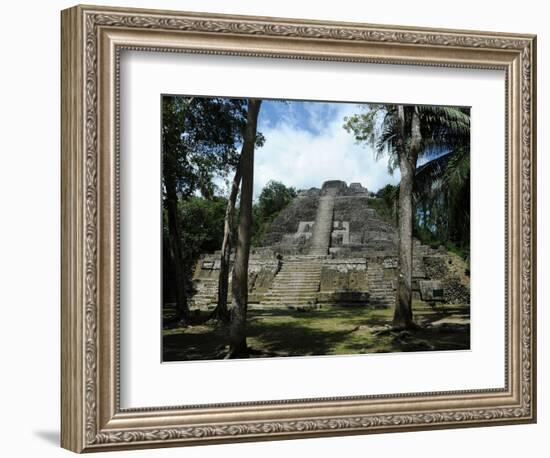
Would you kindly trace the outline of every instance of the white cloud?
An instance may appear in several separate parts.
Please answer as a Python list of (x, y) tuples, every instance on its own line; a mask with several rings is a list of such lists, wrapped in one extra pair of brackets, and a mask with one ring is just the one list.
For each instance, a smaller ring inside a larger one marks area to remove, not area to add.
[(299, 189), (306, 189), (312, 187), (320, 187), (325, 180), (339, 179), (348, 182), (360, 182), (371, 191), (376, 191), (387, 183), (397, 184), (399, 180), (399, 174), (397, 170), (393, 176), (388, 173), (386, 156), (376, 161), (372, 148), (356, 144), (352, 135), (343, 129), (344, 117), (356, 113), (359, 109), (357, 105), (343, 104), (338, 107), (336, 115), (327, 123), (320, 120), (317, 113), (310, 111), (310, 121), (322, 126), (321, 133), (317, 135), (297, 125), (289, 119), (285, 119), (275, 125), (264, 125), (262, 132), (266, 139), (265, 145), (255, 151), (255, 159), (254, 193), (255, 198), (269, 180), (276, 180)]

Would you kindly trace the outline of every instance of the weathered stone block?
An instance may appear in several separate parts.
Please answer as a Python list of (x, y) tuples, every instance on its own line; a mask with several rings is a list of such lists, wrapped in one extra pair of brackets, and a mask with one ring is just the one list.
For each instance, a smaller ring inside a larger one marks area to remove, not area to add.
[(420, 280), (419, 283), (421, 299), (425, 301), (444, 301), (444, 291), (443, 286), (441, 281), (437, 280)]
[(317, 299), (320, 304), (342, 306), (369, 306), (369, 300), (370, 294), (366, 291), (326, 291), (318, 293)]

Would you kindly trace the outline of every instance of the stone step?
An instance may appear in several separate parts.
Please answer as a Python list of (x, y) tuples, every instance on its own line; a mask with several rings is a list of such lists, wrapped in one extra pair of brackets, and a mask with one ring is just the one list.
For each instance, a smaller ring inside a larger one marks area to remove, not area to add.
[(282, 285), (283, 286), (276, 285), (276, 286), (269, 289), (268, 292), (289, 293), (293, 293), (301, 291), (318, 291), (318, 284), (314, 284), (316, 285), (299, 285), (292, 287), (290, 287)]
[(319, 289), (321, 273), (322, 268), (321, 263), (312, 259), (306, 262), (293, 262), (291, 261), (283, 262), (281, 269), (274, 279), (270, 289), (264, 295), (260, 303), (260, 307), (285, 307), (306, 306), (316, 302), (317, 294)]
[(290, 290), (303, 287), (308, 288), (314, 287), (318, 286), (318, 281), (314, 281), (316, 282), (306, 282), (284, 283), (279, 283), (279, 282), (273, 285), (270, 289), (286, 289)]
[(286, 267), (286, 270), (293, 271), (303, 271), (316, 270), (320, 270), (321, 267), (320, 262), (313, 261), (310, 263), (304, 264), (302, 265), (294, 263), (283, 263), (282, 266)]
[(287, 295), (291, 296), (296, 295), (303, 293), (313, 294), (318, 292), (318, 288), (316, 287), (315, 288), (311, 288), (289, 289), (284, 289), (270, 290), (264, 294), (269, 296), (269, 295), (273, 296), (276, 295), (280, 296)]
[(295, 270), (291, 270), (283, 269), (277, 274), (276, 278), (295, 277), (303, 277), (319, 275), (321, 273), (321, 269), (317, 270), (310, 270), (306, 271), (297, 269)]
[(296, 276), (296, 275), (303, 276), (307, 276), (318, 275), (321, 273), (321, 269), (317, 270), (313, 270), (287, 269), (289, 270), (284, 269), (286, 270), (281, 270), (277, 276), (278, 278), (282, 278)]
[(301, 283), (303, 284), (287, 285), (275, 285), (271, 288), (269, 289), (272, 290), (277, 291), (277, 290), (286, 292), (289, 291), (295, 291), (303, 289), (317, 290), (318, 288), (318, 284), (305, 284)]
[(321, 271), (317, 273), (313, 273), (307, 274), (296, 273), (291, 275), (284, 273), (286, 274), (280, 274), (275, 277), (274, 281), (280, 282), (281, 281), (299, 281), (303, 279), (302, 281), (311, 281), (320, 278)]
[(333, 227), (334, 197), (333, 195), (325, 195), (319, 199), (319, 204), (313, 229), (310, 254), (317, 255), (326, 255), (330, 246), (330, 238)]
[(275, 288), (270, 289), (266, 294), (294, 294), (305, 291), (313, 292), (317, 292), (318, 291), (318, 287), (319, 286), (316, 285), (312, 286), (308, 286), (292, 288), (287, 288), (283, 287)]
[(299, 267), (290, 266), (285, 269), (285, 272), (290, 272), (307, 273), (314, 272), (316, 273), (321, 271), (322, 270), (319, 266), (319, 268), (315, 267), (316, 268), (310, 267), (305, 267), (307, 266)]
[(271, 289), (269, 290), (274, 290), (295, 291), (301, 289), (318, 289), (318, 283), (308, 284), (302, 283), (290, 285), (284, 284), (279, 284), (273, 285)]
[(320, 266), (319, 267), (315, 266), (289, 266), (284, 269), (286, 273), (287, 272), (298, 272), (302, 273), (315, 272), (319, 272), (322, 270)]
[(317, 272), (313, 272), (305, 273), (298, 272), (290, 273), (286, 272), (278, 274), (275, 278), (278, 282), (279, 280), (288, 281), (292, 280), (303, 279), (307, 280), (316, 279), (320, 277), (321, 271)]
[(306, 280), (318, 279), (320, 276), (321, 272), (313, 273), (306, 273), (308, 274), (303, 273), (295, 272), (297, 273), (290, 274), (286, 273), (277, 275), (275, 278), (276, 281), (288, 281), (302, 279), (302, 278)]
[(318, 286), (319, 281), (315, 281), (311, 281), (303, 282), (305, 281), (299, 282), (300, 281), (290, 282), (278, 282), (273, 284), (270, 289), (282, 288), (291, 289), (304, 286), (309, 287)]

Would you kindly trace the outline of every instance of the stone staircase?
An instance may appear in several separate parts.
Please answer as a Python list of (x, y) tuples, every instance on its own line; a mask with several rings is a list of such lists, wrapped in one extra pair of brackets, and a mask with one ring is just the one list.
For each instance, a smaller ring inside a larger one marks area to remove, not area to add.
[(317, 300), (317, 295), (320, 286), (321, 272), (322, 265), (320, 261), (306, 258), (299, 261), (285, 261), (281, 269), (275, 277), (271, 287), (260, 302), (259, 306), (263, 308), (276, 308), (280, 307), (289, 308), (300, 308), (314, 305)]
[(214, 278), (202, 278), (194, 281), (194, 287), (197, 292), (190, 300), (189, 306), (203, 310), (214, 307), (217, 303), (218, 285), (218, 277)]
[(391, 279), (384, 278), (384, 269), (382, 265), (378, 263), (369, 263), (367, 270), (367, 276), (368, 280), (370, 297), (369, 300), (371, 306), (376, 308), (389, 307), (393, 307), (395, 303), (395, 292)]
[(331, 235), (333, 228), (333, 217), (335, 197), (331, 193), (319, 198), (319, 205), (317, 211), (315, 223), (313, 230), (310, 253), (311, 255), (322, 256), (327, 255), (330, 245)]

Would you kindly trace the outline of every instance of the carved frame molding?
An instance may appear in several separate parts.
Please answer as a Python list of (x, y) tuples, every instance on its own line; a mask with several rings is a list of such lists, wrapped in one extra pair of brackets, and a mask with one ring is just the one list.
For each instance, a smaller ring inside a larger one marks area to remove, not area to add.
[[(535, 324), (536, 275), (535, 116), (536, 41), (535, 36), (298, 20), (79, 6), (62, 11), (62, 446), (77, 452), (100, 450), (258, 440), (531, 422), (536, 419)], [(283, 58), (490, 69), (506, 71), (506, 297), (506, 388), (493, 390), (293, 400), (201, 406), (177, 406), (154, 409), (121, 410), (119, 405), (118, 304), (118, 186), (119, 58), (122, 49), (161, 52), (186, 52)]]

